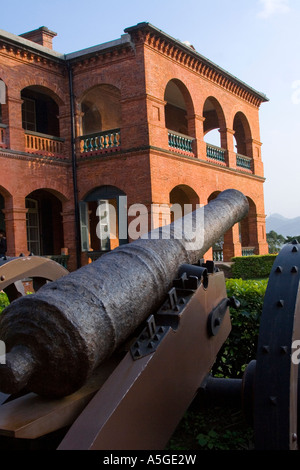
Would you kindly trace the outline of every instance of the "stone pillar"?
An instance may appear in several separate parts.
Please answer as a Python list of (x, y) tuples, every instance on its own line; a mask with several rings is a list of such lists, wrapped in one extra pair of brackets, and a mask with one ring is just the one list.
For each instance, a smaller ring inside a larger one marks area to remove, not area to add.
[(9, 147), (14, 150), (18, 150), (24, 152), (25, 150), (25, 137), (24, 130), (22, 127), (22, 105), (23, 101), (18, 97), (8, 96), (7, 101), (9, 121), (9, 127), (7, 130), (9, 134)]
[(165, 203), (161, 203), (163, 204), (152, 204), (151, 207), (151, 223), (150, 230), (153, 230), (159, 227), (165, 226), (170, 224), (171, 222), (171, 212), (170, 210), (171, 204)]
[(236, 168), (236, 153), (234, 147), (233, 138), (235, 131), (231, 129), (227, 128), (225, 129), (220, 129), (221, 139), (221, 147), (227, 151), (225, 157), (227, 166), (231, 168)]
[(259, 255), (268, 254), (269, 249), (268, 248), (268, 244), (266, 238), (265, 215), (249, 215), (249, 245), (255, 247), (255, 254)]
[(147, 108), (149, 104), (143, 95), (142, 97), (131, 97), (121, 100), (122, 117), (121, 136), (121, 147), (127, 149), (143, 147), (149, 143), (152, 145), (157, 146), (158, 142), (160, 147), (167, 148), (168, 146), (168, 134), (165, 125), (164, 114), (162, 115), (157, 111), (162, 111), (162, 105), (158, 106), (157, 110), (153, 109), (153, 114), (158, 113), (158, 120), (154, 126), (151, 122), (147, 123)]
[(66, 158), (71, 158), (71, 151), (72, 153), (71, 144), (71, 119), (70, 108), (69, 104), (64, 106), (60, 106), (59, 111), (59, 119), (60, 133), (60, 137), (65, 139), (64, 143), (63, 144), (63, 156)]
[[(147, 112), (147, 116), (149, 128), (149, 145), (156, 147), (168, 148), (168, 130), (165, 123), (165, 108), (166, 102), (157, 98), (153, 96), (147, 96), (146, 102)], [(123, 125), (121, 129), (123, 135)], [(122, 143), (123, 141), (123, 136), (121, 135)]]
[(233, 227), (224, 234), (223, 257), (224, 261), (230, 262), (232, 258), (238, 256), (242, 256), (242, 248), (240, 240), (239, 228), (239, 224), (235, 224)]
[(193, 151), (196, 157), (205, 160), (207, 159), (206, 152), (206, 144), (204, 140), (204, 130), (203, 126), (205, 119), (203, 116), (197, 115), (188, 116), (188, 127), (189, 135), (194, 137), (193, 147)]
[(74, 207), (70, 207), (70, 202), (63, 204), (63, 210), (61, 214), (62, 216), (63, 231), (64, 241), (64, 252), (69, 254), (68, 267), (69, 271), (73, 271), (73, 270), (77, 269), (76, 248), (76, 237), (75, 222), (75, 218)]
[(213, 248), (211, 247), (204, 255), (204, 260), (207, 261), (212, 261), (213, 259)]
[(27, 239), (26, 218), (27, 210), (25, 207), (25, 200), (21, 201), (14, 201), (11, 207), (6, 206), (3, 212), (5, 215), (5, 224), (7, 240), (7, 256), (19, 256), (22, 252), (25, 256), (29, 254), (27, 246)]
[(255, 175), (263, 177), (264, 175), (264, 170), (263, 163), (261, 157), (261, 149), (262, 143), (254, 139), (248, 139), (246, 140), (246, 144), (247, 156), (254, 158), (253, 159), (253, 165), (252, 170)]

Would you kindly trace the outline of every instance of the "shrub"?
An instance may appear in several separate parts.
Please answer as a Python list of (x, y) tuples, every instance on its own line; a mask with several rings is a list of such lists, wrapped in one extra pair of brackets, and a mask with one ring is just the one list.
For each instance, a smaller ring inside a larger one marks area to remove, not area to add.
[(2, 291), (0, 291), (0, 314), (4, 308), (9, 305), (9, 301), (7, 295)]
[(260, 320), (263, 307), (263, 303), (268, 279), (258, 280), (228, 279), (226, 282), (227, 293), (228, 297), (235, 296), (241, 305), (239, 309), (230, 308), (230, 314), (232, 329), (228, 338), (221, 349), (212, 370), (213, 375), (220, 377), (227, 377), (236, 378), (241, 377), (246, 367), (251, 360), (255, 359), (256, 355), (257, 344)]
[(275, 254), (271, 254), (267, 255), (254, 255), (242, 257), (235, 257), (231, 259), (234, 263), (232, 267), (232, 278), (250, 279), (265, 278), (269, 277), (273, 264), (277, 255)]

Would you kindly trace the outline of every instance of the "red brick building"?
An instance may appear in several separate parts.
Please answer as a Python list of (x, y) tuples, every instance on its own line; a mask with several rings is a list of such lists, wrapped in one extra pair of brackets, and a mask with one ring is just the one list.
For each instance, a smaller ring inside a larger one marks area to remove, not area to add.
[[(205, 204), (219, 192), (228, 188), (237, 188), (247, 196), (250, 206), (249, 216), (224, 235), (223, 259), (251, 252), (259, 254), (267, 253), (263, 188), (264, 179), (259, 126), (259, 107), (267, 98), (202, 56), (191, 45), (177, 41), (147, 22), (126, 29), (120, 39), (69, 54), (62, 54), (52, 50), (52, 39), (56, 34), (44, 27), (18, 36), (0, 30), (0, 227), (7, 231), (8, 255), (12, 256), (30, 252), (44, 256), (59, 256), (67, 251), (71, 270), (123, 242), (127, 237), (118, 233), (119, 227), (116, 222), (117, 239), (101, 239), (101, 231), (109, 227), (99, 227), (98, 206), (110, 203), (118, 211), (127, 199), (127, 207), (140, 202), (150, 209), (152, 204), (164, 204), (166, 217), (172, 204)], [(216, 146), (207, 143), (212, 130), (218, 130), (219, 141)]]

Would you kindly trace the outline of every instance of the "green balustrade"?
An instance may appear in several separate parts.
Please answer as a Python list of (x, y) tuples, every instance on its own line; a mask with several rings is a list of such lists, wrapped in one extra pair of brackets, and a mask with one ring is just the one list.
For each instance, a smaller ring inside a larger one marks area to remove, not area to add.
[(255, 247), (243, 247), (242, 250), (242, 256), (251, 256), (255, 254)]
[(120, 147), (121, 143), (120, 129), (114, 129), (106, 131), (83, 136), (80, 137), (81, 149), (81, 153), (92, 152), (96, 152), (105, 149), (109, 149), (113, 148)]
[(248, 170), (252, 171), (251, 170), (251, 165), (252, 159), (248, 157), (241, 155), (237, 154), (236, 157), (236, 163), (237, 167)]
[(168, 131), (168, 141), (169, 147), (192, 153), (193, 151), (192, 146), (193, 138), (188, 137), (178, 133)]
[(215, 162), (220, 162), (225, 163), (225, 150), (221, 148), (214, 146), (210, 144), (207, 144), (206, 147), (206, 153), (207, 157), (211, 159), (217, 161)]

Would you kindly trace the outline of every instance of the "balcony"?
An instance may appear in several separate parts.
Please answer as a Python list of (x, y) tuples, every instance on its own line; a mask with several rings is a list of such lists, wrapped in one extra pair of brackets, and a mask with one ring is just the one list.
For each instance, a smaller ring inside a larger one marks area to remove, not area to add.
[[(218, 247), (213, 247), (213, 261), (220, 262), (221, 262), (224, 260), (223, 253), (223, 249)], [(242, 247), (242, 255), (243, 257), (255, 255), (255, 247)]]
[(192, 146), (193, 142), (194, 139), (190, 137), (183, 134), (181, 134), (177, 132), (168, 130), (168, 144), (170, 148), (170, 149), (174, 150), (181, 152), (185, 154), (193, 154), (193, 150)]
[(69, 255), (45, 255), (42, 257), (50, 259), (61, 265), (65, 268), (68, 269), (68, 265)]
[(31, 131), (25, 131), (25, 150), (26, 152), (35, 154), (49, 157), (64, 158), (63, 151), (63, 147), (64, 139), (58, 137), (50, 136), (49, 135)]
[(252, 173), (252, 159), (243, 155), (237, 154), (236, 157), (236, 163), (237, 169), (248, 172), (248, 173)]
[(242, 256), (250, 256), (255, 255), (255, 247), (243, 247), (242, 250)]
[(206, 144), (206, 155), (208, 159), (209, 160), (220, 165), (225, 166), (226, 166), (225, 156), (226, 150), (225, 150), (221, 148), (210, 144)]
[(80, 136), (79, 138), (80, 146), (80, 154), (85, 154), (95, 155), (104, 154), (115, 151), (120, 149), (121, 143), (121, 134), (120, 129), (114, 129), (92, 134)]

